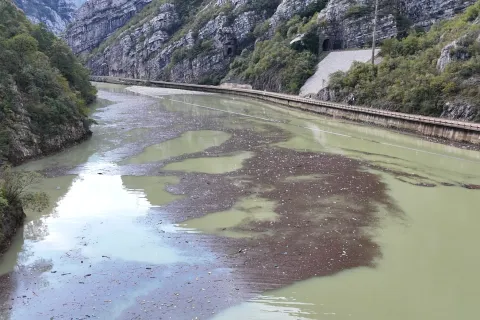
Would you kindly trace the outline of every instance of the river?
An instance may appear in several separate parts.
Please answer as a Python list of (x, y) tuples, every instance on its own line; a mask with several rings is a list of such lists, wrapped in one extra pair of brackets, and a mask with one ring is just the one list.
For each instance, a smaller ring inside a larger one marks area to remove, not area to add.
[(99, 100), (92, 113), (94, 134), (90, 140), (60, 153), (23, 165), (20, 169), (40, 171), (47, 178), (33, 189), (45, 191), (51, 199), (50, 208), (40, 213), (28, 212), (25, 225), (17, 234), (10, 249), (0, 260), (0, 319), (361, 319), (471, 319), (477, 317), (480, 294), (480, 254), (478, 250), (480, 213), (480, 152), (434, 143), (415, 136), (283, 108), (262, 102), (227, 96), (151, 88), (98, 84)]

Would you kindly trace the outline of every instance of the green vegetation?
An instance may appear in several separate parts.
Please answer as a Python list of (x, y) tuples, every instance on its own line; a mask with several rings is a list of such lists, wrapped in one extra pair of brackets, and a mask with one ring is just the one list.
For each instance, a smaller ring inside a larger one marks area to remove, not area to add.
[(37, 138), (41, 148), (42, 141), (62, 134), (64, 125), (75, 124), (82, 120), (85, 128), (89, 126), (86, 106), (95, 100), (96, 90), (89, 82), (87, 70), (79, 63), (65, 43), (46, 30), (43, 25), (33, 25), (27, 21), (25, 15), (8, 1), (1, 1), (0, 6), (0, 161), (4, 159), (11, 160), (9, 148), (19, 127), (27, 127)]
[(344, 18), (362, 17), (367, 15), (371, 13), (372, 11), (370, 7), (366, 5), (358, 4), (359, 5), (354, 5), (349, 7), (346, 12)]
[(28, 191), (29, 187), (40, 182), (42, 178), (39, 174), (32, 172), (17, 171), (8, 166), (4, 166), (0, 168), (0, 250), (4, 250), (3, 246), (7, 236), (13, 234), (15, 230), (9, 229), (16, 227), (19, 222), (23, 221), (24, 215), (22, 209), (28, 209), (38, 211), (42, 211), (48, 206), (49, 202), (48, 196), (43, 192), (34, 192)]
[[(272, 39), (257, 42), (253, 51), (244, 50), (240, 56), (230, 65), (230, 71), (227, 78), (249, 83), (256, 89), (296, 94), (308, 78), (313, 75), (318, 58), (317, 57), (319, 45), (317, 19), (317, 14), (307, 16), (296, 15), (291, 19), (277, 27), (275, 35)], [(269, 27), (269, 22), (258, 24), (253, 34), (260, 37)], [(290, 41), (294, 39), (299, 34), (304, 34), (303, 39), (294, 45), (290, 45)], [(315, 3), (314, 9), (319, 11), (322, 7)], [(319, 1), (323, 6), (325, 5), (325, 1)]]
[(246, 3), (242, 9), (243, 12), (251, 11), (260, 12), (264, 12), (269, 16), (273, 15), (273, 14), (278, 6), (282, 1), (280, 0), (254, 0), (256, 1), (251, 1), (247, 3)]
[[(480, 1), (468, 9), (465, 13), (452, 20), (443, 22), (432, 27), (430, 31), (423, 33), (412, 31), (404, 40), (390, 39), (385, 41), (382, 46), (383, 61), (375, 67), (368, 63), (356, 63), (347, 73), (339, 72), (331, 76), (330, 87), (336, 94), (336, 100), (344, 101), (353, 95), (355, 99), (355, 104), (369, 105), (374, 107), (403, 112), (435, 116), (439, 116), (442, 112), (446, 102), (457, 102), (470, 105), (477, 109), (477, 117), (474, 121), (480, 121), (480, 87), (478, 83), (480, 72), (480, 44), (479, 40), (480, 30), (479, 19)], [(442, 48), (456, 40), (449, 53), (451, 61), (443, 71), (437, 68), (437, 62), (441, 54)]]
[(42, 176), (35, 172), (30, 172), (17, 170), (13, 170), (10, 166), (0, 167), (0, 207), (12, 206), (16, 206), (18, 205), (25, 209), (28, 209), (36, 211), (43, 211), (48, 205), (49, 201), (45, 192), (32, 192), (27, 189), (33, 185), (37, 184), (42, 180)]

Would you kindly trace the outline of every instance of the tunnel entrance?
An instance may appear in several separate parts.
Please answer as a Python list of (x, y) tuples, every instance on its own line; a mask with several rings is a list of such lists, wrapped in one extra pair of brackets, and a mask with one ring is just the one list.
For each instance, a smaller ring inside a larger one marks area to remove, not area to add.
[(327, 38), (327, 39), (324, 40), (322, 46), (322, 50), (325, 51), (330, 51), (331, 49), (331, 40)]
[(230, 46), (227, 50), (227, 56), (232, 56), (233, 54), (233, 50)]

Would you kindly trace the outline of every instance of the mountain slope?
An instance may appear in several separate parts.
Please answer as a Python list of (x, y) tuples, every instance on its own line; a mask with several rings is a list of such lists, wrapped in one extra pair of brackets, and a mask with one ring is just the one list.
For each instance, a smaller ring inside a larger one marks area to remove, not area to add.
[[(191, 0), (91, 0), (80, 8), (74, 22), (67, 31), (67, 40), (75, 53), (81, 55), (95, 75), (104, 75), (156, 79), (184, 82), (216, 84), (222, 81), (250, 83), (257, 89), (296, 93), (314, 71), (316, 63), (322, 56), (321, 51), (342, 48), (354, 48), (368, 46), (371, 41), (374, 0)], [(428, 28), (436, 21), (453, 17), (455, 13), (462, 11), (475, 0), (380, 0), (380, 15), (378, 33), (380, 41), (395, 37), (403, 37), (410, 28)]]
[[(324, 7), (326, 2), (322, 0), (276, 0), (217, 0), (213, 1), (199, 0), (187, 2), (179, 0), (120, 0), (112, 4), (107, 0), (92, 0), (84, 5), (78, 12), (77, 19), (67, 31), (67, 41), (76, 53), (83, 55), (94, 74), (161, 79), (184, 82), (217, 83), (226, 76), (230, 65), (244, 49), (252, 51), (256, 40), (271, 38), (275, 32), (262, 29), (269, 18), (279, 25), (297, 13), (305, 12), (301, 25), (308, 23), (315, 13)], [(289, 51), (286, 58), (290, 57), (290, 64), (296, 61), (295, 54), (288, 46), (289, 39), (282, 37), (281, 48)], [(300, 85), (280, 84), (276, 83), (269, 86), (273, 89), (290, 91)], [(314, 68), (315, 60), (311, 55), (304, 53), (302, 58), (310, 70)], [(275, 69), (284, 69), (282, 65)], [(258, 85), (262, 85), (263, 81), (258, 81)]]
[(35, 23), (43, 23), (47, 26), (49, 30), (57, 34), (64, 32), (67, 26), (73, 18), (75, 10), (83, 4), (86, 0), (14, 0), (15, 4), (21, 9), (22, 9), (30, 20)]
[(86, 105), (95, 100), (95, 90), (88, 81), (88, 72), (76, 59), (66, 44), (41, 26), (32, 24), (26, 19), (25, 15), (8, 0), (2, 0), (0, 4), (0, 161), (7, 160), (16, 165), (26, 160), (59, 150), (70, 144), (83, 140), (90, 135)]

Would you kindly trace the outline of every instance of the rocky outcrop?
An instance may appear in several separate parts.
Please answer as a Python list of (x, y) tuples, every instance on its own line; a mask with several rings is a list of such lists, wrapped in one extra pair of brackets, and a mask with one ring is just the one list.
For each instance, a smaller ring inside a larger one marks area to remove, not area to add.
[[(435, 23), (441, 20), (453, 18), (457, 14), (476, 2), (476, 0), (385, 0), (379, 0), (379, 10), (377, 30), (377, 37), (378, 43), (385, 39), (393, 38), (404, 32), (411, 27), (419, 27), (427, 29)], [(319, 22), (323, 28), (324, 39), (330, 39), (337, 48), (360, 48), (371, 44), (373, 30), (374, 8), (374, 0), (330, 0), (327, 6), (319, 15)]]
[[(226, 74), (229, 65), (241, 48), (253, 44), (251, 34), (258, 23), (264, 21), (265, 17), (253, 11), (247, 11), (239, 12), (245, 7), (245, 1), (229, 0), (231, 1), (218, 1), (202, 9), (214, 11), (227, 5), (232, 5), (231, 10), (239, 14), (235, 15), (219, 14), (209, 20), (197, 30), (188, 29), (181, 25), (181, 19), (179, 9), (175, 4), (167, 3), (160, 6), (153, 17), (146, 19), (144, 23), (124, 31), (117, 36), (113, 42), (102, 51), (91, 56), (87, 64), (95, 75), (104, 75), (156, 79), (166, 79), (178, 82), (191, 82), (208, 83), (217, 82)], [(99, 41), (98, 37), (85, 40), (91, 44), (86, 46), (84, 41), (76, 41), (77, 36), (69, 32), (67, 39), (72, 47), (79, 53), (83, 52)], [(103, 29), (98, 32), (90, 28), (91, 32), (83, 35), (88, 37), (98, 35)], [(79, 30), (76, 22), (71, 29)], [(99, 20), (98, 25), (104, 25)], [(84, 46), (77, 47), (77, 43)]]
[(402, 0), (401, 2), (402, 13), (412, 21), (414, 26), (419, 27), (427, 28), (438, 21), (452, 18), (457, 14), (461, 13), (469, 6), (475, 3), (477, 0), (417, 0), (413, 1), (409, 0)]
[(470, 121), (474, 121), (478, 117), (480, 117), (480, 108), (477, 106), (461, 99), (457, 99), (450, 102), (445, 103), (443, 111), (440, 117), (456, 120)]
[[(469, 33), (450, 43), (449, 43), (442, 48), (439, 59), (437, 61), (437, 70), (443, 73), (449, 64), (456, 61), (466, 61), (472, 58), (469, 47), (474, 43), (478, 44), (480, 41), (480, 32), (479, 30)], [(469, 102), (469, 101), (458, 96), (454, 99), (445, 103), (441, 117), (460, 120), (473, 121), (480, 118), (480, 108), (477, 104)], [(480, 87), (480, 79), (474, 75), (465, 81), (459, 86), (464, 87)]]
[(453, 60), (452, 55), (452, 51), (457, 48), (457, 41), (453, 41), (447, 45), (441, 50), (441, 54), (438, 60), (437, 61), (437, 69), (441, 72), (445, 71), (446, 66), (452, 62)]
[(270, 20), (270, 24), (272, 28), (272, 32), (282, 21), (287, 21), (295, 15), (304, 11), (311, 6), (320, 1), (314, 0), (282, 0)]
[(101, 44), (108, 36), (125, 25), (130, 19), (153, 0), (89, 0), (82, 6), (78, 10), (75, 15), (75, 21), (67, 30), (66, 39), (74, 53), (78, 54), (91, 51)]
[[(156, 79), (185, 82), (208, 83), (217, 83), (227, 72), (231, 63), (245, 48), (252, 48), (256, 41), (272, 38), (277, 28), (283, 25), (295, 15), (310, 16), (317, 10), (321, 28), (322, 46), (325, 50), (345, 48), (362, 48), (371, 44), (374, 0), (275, 0), (269, 1), (231, 0), (192, 1), (187, 12), (183, 1), (176, 0), (164, 1), (146, 0), (90, 0), (79, 9), (74, 22), (67, 32), (67, 41), (75, 53), (87, 55), (87, 64), (95, 75), (104, 75)], [(395, 37), (413, 25), (427, 28), (438, 20), (452, 17), (455, 13), (464, 9), (476, 0), (379, 0), (379, 18), (377, 32), (378, 41)]]
[[(471, 58), (471, 54), (469, 48), (473, 43), (480, 44), (480, 31), (477, 30), (464, 35), (458, 39), (453, 41), (442, 48), (440, 56), (437, 62), (437, 68), (440, 72), (444, 72), (446, 68), (451, 62), (458, 61), (465, 61)], [(480, 24), (480, 21), (476, 21), (475, 24)]]
[(85, 0), (14, 0), (17, 6), (22, 9), (30, 20), (35, 23), (43, 23), (47, 26), (49, 30), (57, 34), (57, 35), (63, 33), (73, 17), (75, 11), (79, 6), (85, 2)]
[(82, 119), (57, 126), (56, 130), (58, 134), (40, 135), (33, 133), (30, 117), (26, 111), (19, 108), (16, 113), (11, 115), (13, 117), (7, 123), (7, 132), (10, 140), (8, 156), (7, 157), (12, 164), (17, 165), (22, 163), (28, 160), (38, 158), (64, 149), (89, 138), (92, 133), (89, 128), (89, 123)]
[(25, 214), (21, 206), (19, 205), (14, 206), (10, 205), (3, 206), (0, 202), (0, 256), (7, 250), (9, 246), (12, 239), (16, 233), (18, 228), (22, 226), (25, 218)]

